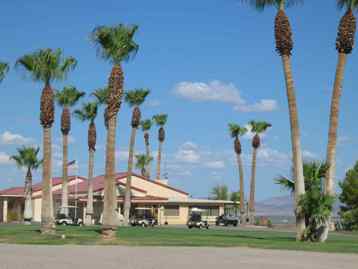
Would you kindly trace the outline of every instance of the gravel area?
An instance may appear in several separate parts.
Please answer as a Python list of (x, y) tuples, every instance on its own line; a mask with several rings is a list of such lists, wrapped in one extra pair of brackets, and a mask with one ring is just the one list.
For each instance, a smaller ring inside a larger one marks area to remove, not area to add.
[(282, 268), (287, 269), (295, 268), (303, 269), (307, 268), (322, 269), (336, 268), (343, 269), (358, 268), (358, 255), (318, 253), (310, 252), (255, 249), (249, 248), (214, 248), (200, 247), (196, 248), (184, 247), (136, 247), (114, 246), (74, 246), (0, 245), (0, 269), (60, 269), (64, 268), (93, 269), (110, 269), (114, 268), (127, 269), (177, 269), (181, 268), (210, 269), (238, 268), (253, 269), (278, 269)]

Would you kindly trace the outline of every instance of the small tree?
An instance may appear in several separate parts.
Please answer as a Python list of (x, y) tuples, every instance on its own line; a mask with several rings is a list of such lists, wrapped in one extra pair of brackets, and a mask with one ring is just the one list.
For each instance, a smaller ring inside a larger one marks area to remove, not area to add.
[(149, 173), (147, 169), (148, 166), (149, 168), (151, 161), (152, 163), (153, 157), (149, 156), (145, 154), (139, 154), (141, 155), (136, 155), (137, 162), (136, 163), (136, 168), (139, 169), (140, 169), (141, 173), (142, 176), (148, 178), (149, 180)]
[(38, 159), (39, 148), (29, 147), (25, 147), (17, 148), (18, 154), (10, 157), (10, 159), (15, 161), (16, 165), (20, 168), (26, 169), (25, 186), (24, 190), (25, 198), (24, 219), (25, 223), (29, 223), (30, 224), (33, 217), (32, 206), (32, 170), (38, 169), (43, 161)]
[(217, 200), (228, 200), (229, 198), (229, 191), (227, 186), (225, 185), (218, 185), (212, 188), (211, 195), (210, 199)]
[(358, 230), (358, 160), (353, 168), (348, 170), (345, 177), (344, 181), (340, 183), (340, 185), (342, 192), (339, 198), (343, 205), (340, 210), (340, 216), (342, 217), (343, 223), (344, 228), (350, 230)]
[[(305, 194), (301, 195), (299, 201), (299, 205), (302, 209), (304, 215), (306, 227), (304, 240), (318, 241), (319, 240), (324, 229), (324, 225), (330, 216), (334, 201), (334, 197), (329, 195), (325, 194), (322, 188), (325, 175), (328, 168), (326, 164), (318, 162), (304, 162), (303, 169), (305, 181)], [(274, 181), (278, 184), (294, 193), (295, 189), (295, 184), (294, 180), (281, 176)]]

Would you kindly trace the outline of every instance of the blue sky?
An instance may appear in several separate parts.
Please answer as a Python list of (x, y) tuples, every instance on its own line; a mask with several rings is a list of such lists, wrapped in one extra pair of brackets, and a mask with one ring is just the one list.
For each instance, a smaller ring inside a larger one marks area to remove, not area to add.
[[(89, 93), (96, 88), (105, 86), (111, 65), (96, 56), (96, 50), (89, 40), (89, 34), (95, 26), (122, 23), (140, 25), (136, 39), (140, 46), (139, 53), (134, 60), (124, 65), (125, 75), (125, 88), (149, 87), (152, 92), (142, 109), (144, 117), (150, 117), (157, 113), (169, 113), (163, 170), (168, 173), (171, 184), (189, 191), (193, 196), (206, 197), (213, 186), (219, 183), (228, 185), (232, 191), (238, 189), (238, 176), (232, 144), (227, 128), (228, 121), (244, 125), (250, 120), (267, 120), (274, 126), (263, 138), (263, 146), (258, 158), (257, 185), (257, 198), (261, 199), (282, 194), (280, 188), (272, 182), (275, 176), (290, 173), (290, 138), (287, 105), (281, 62), (274, 50), (273, 29), (274, 9), (268, 9), (261, 14), (236, 0), (158, 1), (116, 1), (112, 0), (94, 1), (26, 1), (14, 0), (4, 2), (0, 11), (0, 32), (2, 37), (0, 59), (12, 63), (19, 57), (40, 48), (62, 48), (65, 54), (77, 57), (78, 66), (65, 82), (55, 83), (54, 88), (60, 89), (65, 85), (73, 85)], [(329, 104), (337, 57), (335, 46), (336, 29), (341, 12), (336, 9), (335, 1), (315, 0), (288, 10), (294, 33), (295, 47), (293, 57), (293, 70), (296, 87), (304, 154), (306, 158), (324, 159), (326, 148)], [(39, 123), (39, 101), (42, 85), (24, 78), (23, 73), (13, 69), (0, 86), (2, 95), (0, 110), (0, 188), (23, 184), (23, 172), (7, 159), (22, 144), (41, 144), (41, 129)], [(352, 72), (358, 68), (358, 54), (355, 50), (348, 60), (340, 121), (338, 155), (338, 178), (342, 178), (346, 169), (352, 166), (356, 159), (358, 128), (354, 127), (353, 115), (358, 113), (354, 100), (358, 100), (357, 82)], [(69, 158), (78, 160), (80, 174), (87, 175), (87, 126), (73, 119), (72, 140)], [(125, 104), (121, 110), (118, 123), (117, 168), (122, 171), (127, 169), (127, 155), (129, 136), (130, 108)], [(59, 126), (60, 108), (56, 109), (56, 122), (53, 129), (54, 155), (54, 175), (60, 175), (61, 147), (61, 135)], [(105, 134), (101, 112), (97, 120), (98, 134), (98, 149), (96, 155), (96, 175), (104, 172), (104, 148)], [(246, 186), (246, 192), (249, 186), (251, 145), (248, 137), (243, 139)], [(143, 133), (139, 132), (136, 150), (143, 153)], [(151, 132), (153, 151), (157, 148), (155, 127)]]

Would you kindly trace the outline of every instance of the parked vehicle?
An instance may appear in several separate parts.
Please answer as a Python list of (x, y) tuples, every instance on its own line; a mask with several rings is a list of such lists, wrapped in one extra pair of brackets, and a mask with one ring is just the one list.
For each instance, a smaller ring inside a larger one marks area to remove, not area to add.
[(189, 229), (194, 228), (200, 228), (198, 229), (204, 228), (209, 229), (209, 225), (207, 221), (203, 220), (201, 214), (198, 212), (192, 212), (187, 223), (187, 226)]
[(83, 220), (79, 218), (75, 218), (68, 216), (67, 216), (64, 214), (58, 214), (55, 220), (56, 224), (61, 225), (67, 225), (82, 226), (83, 224)]
[(151, 209), (147, 208), (136, 208), (135, 211), (135, 215), (131, 218), (130, 223), (133, 226), (150, 227), (154, 226), (158, 224), (156, 219), (155, 218), (152, 214)]
[(230, 215), (221, 215), (216, 218), (216, 226), (227, 226), (232, 225), (236, 227), (239, 223), (239, 217)]

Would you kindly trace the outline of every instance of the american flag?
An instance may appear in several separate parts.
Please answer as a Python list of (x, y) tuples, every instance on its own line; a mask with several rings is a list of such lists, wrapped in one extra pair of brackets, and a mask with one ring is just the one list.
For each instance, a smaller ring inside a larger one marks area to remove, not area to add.
[(75, 164), (76, 162), (76, 160), (74, 160), (69, 162), (68, 161), (67, 166), (71, 166)]

